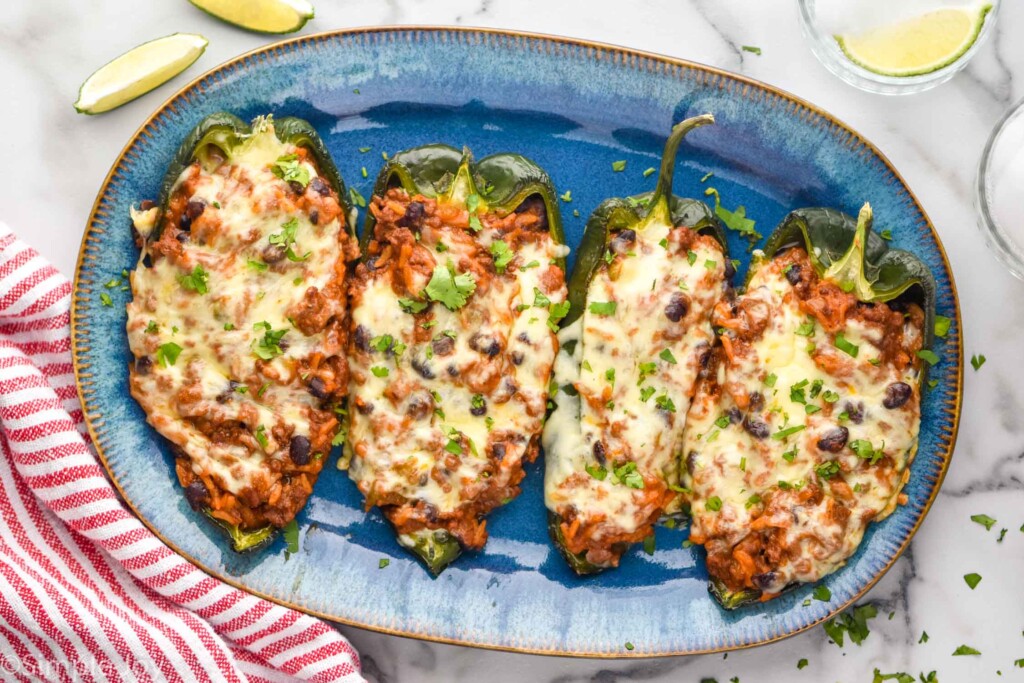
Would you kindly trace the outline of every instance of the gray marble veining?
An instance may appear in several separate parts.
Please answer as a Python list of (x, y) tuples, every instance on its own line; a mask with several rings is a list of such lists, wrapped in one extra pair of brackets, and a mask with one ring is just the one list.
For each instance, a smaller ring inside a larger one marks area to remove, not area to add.
[[(584, 683), (699, 681), (703, 678), (749, 683), (815, 682), (870, 683), (873, 671), (938, 672), (942, 682), (1024, 680), (1024, 671), (1012, 662), (1024, 657), (1024, 601), (1018, 576), (1024, 571), (1024, 374), (1019, 341), (1024, 334), (1024, 285), (1005, 272), (980, 240), (971, 199), (976, 163), (987, 135), (1002, 111), (1024, 94), (1024, 2), (1004, 0), (997, 32), (968, 68), (949, 83), (933, 91), (906, 98), (889, 98), (858, 92), (834, 78), (814, 59), (800, 34), (795, 0), (646, 0), (630, 3), (589, 0), (316, 0), (317, 15), (305, 31), (375, 24), (463, 24), (563, 34), (668, 54), (740, 72), (788, 90), (828, 110), (876, 143), (906, 178), (939, 230), (956, 273), (965, 322), (965, 354), (985, 354), (988, 362), (977, 373), (968, 366), (963, 416), (956, 456), (939, 497), (910, 549), (867, 596), (880, 610), (864, 645), (834, 646), (820, 627), (776, 644), (730, 654), (640, 661), (582, 660), (536, 657), (420, 642), (342, 627), (362, 653), (367, 676), (381, 683), (452, 681)], [(102, 117), (76, 116), (71, 106), (80, 83), (94, 68), (139, 42), (175, 31), (201, 32), (212, 40), (206, 54), (174, 87), (224, 60), (269, 41), (222, 25), (180, 0), (140, 3), (111, 0), (15, 0), (5, 4), (5, 20), (0, 27), (0, 77), (4, 102), (0, 116), (0, 215), (70, 276), (94, 194), (119, 150), (152, 109), (173, 92), (170, 86)], [(990, 533), (969, 518), (983, 512), (999, 520)], [(981, 657), (951, 657), (960, 643), (982, 650)], [(970, 571), (982, 574), (982, 583), (972, 591), (961, 578)], [(742, 44), (762, 47), (761, 57), (741, 50)]]

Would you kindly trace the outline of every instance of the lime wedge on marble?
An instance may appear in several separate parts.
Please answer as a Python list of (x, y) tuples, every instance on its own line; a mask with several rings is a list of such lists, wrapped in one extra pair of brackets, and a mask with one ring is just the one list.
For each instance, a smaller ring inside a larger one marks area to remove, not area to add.
[(903, 77), (927, 74), (948, 66), (960, 58), (977, 40), (987, 16), (992, 8), (991, 3), (938, 9), (898, 22), (881, 26), (860, 34), (835, 36), (840, 47), (850, 60), (869, 71), (888, 76)]
[(78, 99), (74, 106), (79, 113), (98, 114), (114, 109), (150, 91), (174, 77), (193, 64), (204, 51), (208, 42), (203, 36), (195, 34), (173, 34), (140, 45), (112, 60), (91, 75), (80, 88)]
[(213, 16), (238, 27), (255, 32), (280, 34), (298, 31), (314, 16), (314, 7), (306, 0), (189, 0), (193, 5)]

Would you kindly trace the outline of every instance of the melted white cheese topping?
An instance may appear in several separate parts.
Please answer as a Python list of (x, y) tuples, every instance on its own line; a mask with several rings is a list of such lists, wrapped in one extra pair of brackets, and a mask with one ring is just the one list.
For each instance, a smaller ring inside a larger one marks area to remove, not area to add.
[[(540, 433), (545, 412), (551, 368), (556, 351), (556, 339), (548, 324), (551, 307), (567, 299), (564, 277), (559, 290), (545, 294), (551, 304), (537, 305), (536, 290), (544, 291), (541, 281), (554, 260), (565, 256), (568, 249), (546, 237), (522, 246), (504, 274), (495, 276), (487, 288), (477, 288), (464, 306), (453, 311), (438, 302), (432, 303), (433, 324), (429, 329), (433, 339), (454, 335), (453, 351), (442, 355), (434, 353), (432, 341), (415, 342), (415, 317), (402, 309), (388, 274), (370, 279), (362, 293), (361, 303), (352, 310), (353, 329), (362, 326), (374, 340), (386, 335), (406, 346), (400, 355), (371, 348), (369, 355), (350, 355), (352, 404), (349, 437), (354, 453), (349, 474), (367, 496), (396, 495), (407, 501), (421, 501), (446, 514), (469, 502), (487, 486), (485, 475), (496, 479), (491, 484), (507, 483), (511, 465), (522, 460), (530, 442)], [(465, 242), (444, 242), (448, 248), (442, 253), (435, 251), (437, 232), (423, 235), (421, 241), (441, 265), (469, 254)], [(493, 358), (472, 346), (477, 338), (499, 340), (503, 351)], [(496, 470), (487, 452), (489, 442), (505, 441), (505, 451)], [(487, 226), (473, 236), (485, 249), (500, 236)], [(488, 395), (471, 388), (492, 378), (498, 372), (497, 388)], [(485, 402), (487, 413), (473, 415), (474, 397)], [(451, 443), (462, 434), (470, 441), (468, 450)], [(373, 407), (366, 415), (355, 407), (358, 400)], [(429, 278), (417, 284), (421, 291)]]
[[(197, 475), (208, 474), (225, 490), (237, 494), (261, 481), (265, 485), (276, 477), (266, 461), (289, 458), (289, 442), (278, 443), (271, 430), (277, 424), (291, 425), (294, 435), (309, 435), (308, 408), (317, 404), (297, 376), (298, 360), (315, 353), (333, 355), (344, 349), (332, 349), (322, 334), (306, 336), (289, 321), (289, 310), (298, 305), (309, 286), (321, 289), (334, 277), (339, 257), (339, 232), (345, 230), (343, 218), (313, 226), (306, 214), (281, 198), (289, 193), (288, 185), (272, 173), (271, 166), (278, 158), (294, 153), (296, 148), (280, 143), (268, 121), (214, 173), (193, 165), (184, 170), (175, 187), (198, 174), (191, 198), (206, 201), (202, 219), (220, 224), (201, 241), (196, 228), (184, 248), (183, 262), (175, 265), (170, 258), (155, 258), (152, 268), (144, 266), (145, 247), (132, 277), (133, 299), (127, 306), (129, 346), (136, 357), (148, 356), (154, 362), (148, 373), (135, 373), (132, 391), (147, 412), (147, 420), (168, 439), (185, 450)], [(183, 418), (244, 421), (253, 433), (252, 452), (244, 446), (215, 443)], [(272, 235), (279, 235), (289, 220), (297, 221), (293, 251), (302, 261), (283, 260), (267, 265), (262, 259)], [(282, 337), (284, 351), (259, 373), (254, 349), (267, 332), (263, 325), (288, 332)], [(132, 212), (136, 229), (146, 238), (156, 227), (159, 209)], [(205, 294), (187, 288), (182, 283), (198, 266), (207, 273)], [(161, 362), (160, 348), (173, 343), (182, 349), (174, 362)], [(181, 391), (198, 387), (198, 393), (183, 402)], [(310, 163), (302, 164), (312, 180), (318, 173)], [(241, 382), (245, 389), (231, 387), (230, 380)], [(331, 303), (344, 311), (344, 300)]]
[[(783, 511), (769, 526), (784, 529), (784, 545), (797, 549), (799, 557), (785, 561), (758, 587), (771, 594), (794, 582), (813, 582), (843, 565), (859, 544), (868, 522), (882, 519), (894, 509), (916, 447), (920, 416), (916, 371), (912, 367), (900, 373), (890, 363), (871, 364), (881, 356), (878, 329), (857, 320), (849, 320), (842, 335), (858, 348), (856, 358), (839, 349), (829, 333), (803, 313), (779, 263), (768, 262), (758, 266), (737, 305), (746, 305), (769, 321), (762, 337), (753, 342), (751, 356), (721, 361), (716, 379), (723, 389), (718, 400), (701, 386), (689, 414), (685, 434), (683, 483), (693, 491), (691, 537), (724, 539), (731, 548), (749, 533), (752, 521), (763, 514), (768, 496), (781, 497)], [(892, 382), (903, 382), (914, 388), (912, 396), (902, 408), (888, 409), (883, 406), (886, 389)], [(764, 408), (739, 411), (729, 389), (764, 395)], [(836, 454), (818, 447), (819, 440), (840, 427), (848, 430), (847, 444)], [(813, 481), (823, 489), (824, 499), (815, 506), (795, 502), (800, 490)], [(874, 466), (849, 446), (863, 440), (889, 458)], [(759, 439), (752, 435), (738, 418), (764, 421), (769, 436)], [(829, 355), (839, 369), (830, 375), (815, 362), (811, 352)], [(838, 522), (830, 508), (838, 503), (850, 511), (848, 523)], [(818, 476), (816, 467), (828, 474), (833, 459), (842, 470), (830, 476)], [(908, 325), (905, 334), (919, 334)], [(804, 427), (787, 435), (785, 429)]]
[[(636, 233), (636, 242), (608, 268), (602, 266), (594, 275), (586, 295), (587, 307), (580, 319), (559, 333), (562, 349), (555, 367), (556, 384), (576, 391), (560, 391), (544, 431), (546, 507), (555, 513), (572, 507), (584, 525), (588, 520), (605, 519), (595, 536), (598, 540), (604, 531), (630, 533), (649, 521), (650, 507), (635, 477), (617, 478), (614, 466), (634, 462), (640, 477), (660, 480), (671, 487), (678, 483), (676, 457), (680, 447), (683, 425), (700, 367), (701, 351), (709, 349), (715, 337), (710, 322), (711, 309), (725, 294), (725, 261), (721, 250), (698, 240), (689, 254), (672, 241), (665, 242), (671, 227), (654, 223)], [(686, 303), (685, 315), (675, 323), (667, 316), (665, 309), (681, 296)], [(601, 314), (601, 303), (615, 302), (614, 313)]]

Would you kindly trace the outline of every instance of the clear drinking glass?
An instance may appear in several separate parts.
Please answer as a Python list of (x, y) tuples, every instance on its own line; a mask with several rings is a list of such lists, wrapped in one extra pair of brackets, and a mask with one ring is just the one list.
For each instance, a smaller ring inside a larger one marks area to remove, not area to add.
[(997, 124), (984, 148), (979, 166), (975, 190), (975, 202), (979, 215), (978, 224), (990, 247), (1015, 276), (1024, 281), (1024, 99), (1009, 110)]
[[(829, 71), (848, 83), (866, 91), (890, 95), (912, 94), (930, 89), (947, 81), (964, 68), (985, 41), (995, 22), (1001, 0), (992, 0), (992, 7), (975, 42), (959, 59), (945, 67), (923, 75), (902, 77), (885, 76), (863, 68), (852, 61), (843, 53), (831, 32), (821, 24), (818, 10), (823, 0), (798, 0), (801, 25), (803, 33), (815, 55)], [(854, 7), (862, 0), (845, 0), (849, 7)], [(891, 0), (897, 5), (904, 0)]]

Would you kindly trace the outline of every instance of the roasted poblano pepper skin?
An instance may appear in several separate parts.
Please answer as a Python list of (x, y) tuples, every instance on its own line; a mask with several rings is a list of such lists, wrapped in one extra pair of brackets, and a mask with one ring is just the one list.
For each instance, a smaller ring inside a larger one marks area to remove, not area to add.
[[(451, 201), (464, 201), (472, 195), (477, 195), (483, 208), (501, 213), (515, 211), (528, 197), (539, 196), (545, 205), (550, 235), (557, 244), (564, 244), (564, 234), (557, 205), (557, 195), (548, 174), (532, 161), (518, 154), (498, 153), (475, 162), (468, 149), (459, 150), (448, 145), (432, 144), (409, 149), (393, 155), (379, 174), (374, 187), (374, 195), (382, 196), (391, 188), (400, 187), (411, 195), (419, 194), (431, 198), (441, 198)], [(372, 236), (376, 222), (372, 213), (368, 213), (364, 230), (361, 237), (361, 247), (365, 248)], [(559, 263), (564, 268), (564, 258)]]
[[(934, 339), (934, 326), (936, 287), (933, 276), (927, 266), (915, 256), (905, 251), (889, 248), (888, 243), (872, 231), (873, 214), (869, 203), (861, 208), (857, 219), (839, 211), (826, 208), (808, 208), (796, 210), (787, 215), (769, 237), (762, 256), (751, 264), (747, 278), (755, 271), (759, 264), (794, 246), (804, 247), (818, 276), (832, 282), (864, 303), (889, 302), (905, 296), (924, 308), (925, 318), (923, 348), (930, 348)], [(715, 578), (709, 582), (708, 591), (724, 609), (732, 610), (760, 600), (762, 592), (753, 588), (734, 592)], [(921, 363), (919, 387), (926, 386), (927, 363)]]
[[(836, 210), (824, 208), (808, 208), (795, 210), (785, 217), (769, 238), (764, 249), (765, 257), (770, 259), (788, 247), (799, 245), (804, 247), (817, 274), (856, 296), (858, 300), (867, 303), (889, 302), (904, 296), (920, 305), (925, 312), (924, 349), (931, 348), (934, 338), (934, 325), (936, 298), (936, 285), (930, 269), (916, 256), (906, 251), (890, 248), (888, 242), (872, 231), (873, 213), (870, 204), (865, 203), (856, 219)], [(927, 364), (923, 364), (920, 383), (925, 384)]]
[[(183, 141), (173, 156), (163, 179), (158, 203), (161, 217), (151, 236), (151, 242), (158, 240), (171, 193), (181, 173), (196, 160), (206, 169), (211, 169), (231, 158), (232, 150), (243, 143), (254, 132), (252, 127), (234, 115), (226, 112), (218, 112), (208, 116), (198, 123)], [(347, 202), (346, 186), (323, 141), (310, 123), (294, 116), (273, 120), (275, 135), (281, 142), (307, 148), (312, 153), (321, 176), (325, 178), (336, 192), (345, 217), (346, 230), (355, 238), (355, 225), (350, 214), (351, 208)]]
[[(569, 325), (581, 317), (587, 304), (586, 298), (591, 281), (603, 261), (609, 242), (616, 232), (625, 229), (632, 229), (639, 232), (656, 221), (668, 222), (673, 226), (687, 226), (700, 233), (711, 235), (727, 251), (725, 232), (712, 209), (701, 201), (677, 197), (672, 192), (675, 162), (678, 149), (684, 137), (694, 128), (714, 123), (714, 118), (710, 113), (682, 121), (673, 127), (664, 149), (655, 191), (625, 198), (610, 198), (602, 202), (588, 218), (569, 283), (570, 310), (561, 323), (562, 328)], [(567, 549), (561, 528), (562, 518), (549, 510), (548, 519), (549, 532), (556, 547), (573, 570), (580, 575), (594, 574), (606, 569), (586, 561), (585, 557), (574, 554)]]
[[(465, 201), (472, 195), (479, 197), (479, 208), (500, 213), (514, 211), (530, 197), (539, 196), (545, 205), (549, 232), (554, 242), (560, 245), (565, 242), (555, 188), (548, 174), (534, 162), (518, 154), (500, 153), (475, 161), (468, 149), (460, 150), (444, 144), (431, 144), (405, 150), (392, 156), (377, 177), (373, 192), (374, 196), (384, 196), (389, 189), (400, 187), (410, 194), (449, 201)], [(424, 530), (414, 538), (399, 541), (404, 547), (421, 559), (435, 577), (460, 555), (463, 549), (457, 540), (444, 529)], [(376, 221), (372, 212), (368, 212), (360, 241), (362, 253), (366, 255), (366, 246), (373, 237)], [(557, 262), (565, 270), (564, 257)]]
[[(162, 181), (158, 204), (160, 215), (149, 239), (152, 243), (159, 239), (171, 194), (182, 172), (197, 160), (206, 169), (211, 169), (231, 159), (232, 152), (254, 132), (251, 126), (232, 114), (225, 112), (218, 112), (208, 116), (198, 123), (183, 141), (175, 153)], [(355, 228), (346, 199), (346, 188), (338, 170), (321, 138), (309, 122), (294, 117), (273, 120), (275, 135), (282, 142), (307, 148), (315, 159), (318, 171), (330, 184), (337, 194), (348, 233), (355, 238)], [(254, 551), (267, 545), (273, 538), (277, 530), (270, 525), (254, 530), (245, 530), (215, 518), (204, 508), (205, 515), (230, 537), (233, 550), (240, 553)]]

